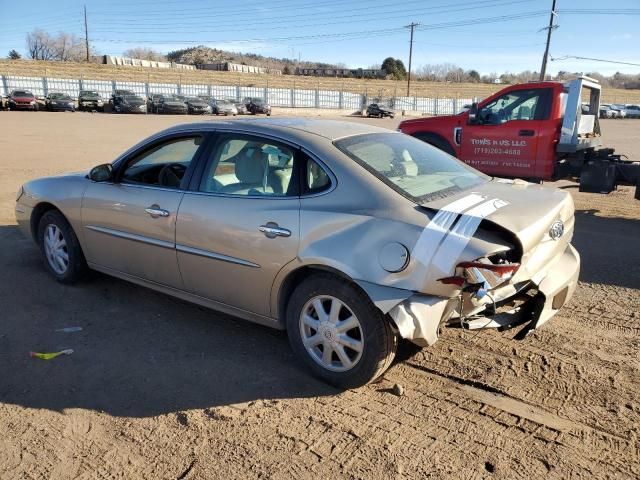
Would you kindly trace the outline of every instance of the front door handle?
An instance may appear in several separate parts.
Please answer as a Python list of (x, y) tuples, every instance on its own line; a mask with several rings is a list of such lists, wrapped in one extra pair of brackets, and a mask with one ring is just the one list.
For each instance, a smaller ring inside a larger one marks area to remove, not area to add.
[(279, 227), (277, 223), (272, 222), (268, 222), (266, 225), (262, 225), (257, 229), (264, 234), (267, 238), (275, 238), (279, 236), (284, 237), (291, 237), (291, 231), (285, 228)]
[(162, 209), (156, 204), (155, 204), (145, 209), (145, 212), (149, 214), (152, 218), (164, 217), (168, 217), (170, 213), (169, 211)]
[(519, 136), (533, 136), (535, 135), (535, 131), (534, 130), (524, 129), (519, 131)]

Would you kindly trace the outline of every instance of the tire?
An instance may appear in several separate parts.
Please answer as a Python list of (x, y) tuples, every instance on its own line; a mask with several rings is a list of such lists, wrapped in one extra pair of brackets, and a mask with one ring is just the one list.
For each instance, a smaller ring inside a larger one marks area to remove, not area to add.
[[(86, 274), (88, 269), (84, 255), (74, 231), (63, 215), (58, 210), (50, 210), (43, 215), (38, 224), (38, 243), (42, 253), (45, 266), (58, 282), (65, 284), (72, 284), (83, 278)], [(65, 245), (59, 248), (48, 247), (54, 240), (60, 241), (60, 237)], [(57, 255), (51, 252), (61, 252), (66, 254), (67, 260), (56, 261), (56, 257), (61, 258), (65, 255)]]
[(437, 148), (454, 157), (457, 157), (456, 153), (454, 149), (451, 144), (441, 137), (434, 135), (427, 135), (418, 133), (414, 136), (422, 141), (431, 145), (432, 146)]
[[(398, 340), (385, 316), (375, 307), (366, 294), (350, 282), (335, 276), (323, 273), (309, 277), (296, 288), (289, 301), (286, 312), (286, 323), (289, 341), (296, 357), (308, 367), (315, 376), (330, 384), (343, 389), (357, 388), (375, 380), (389, 367), (395, 355)], [(343, 326), (344, 330), (335, 329), (335, 323), (328, 320), (335, 301), (339, 307), (337, 316), (338, 325), (353, 317), (357, 326), (353, 327), (353, 320)], [(312, 338), (323, 339), (310, 345), (308, 350), (302, 338), (308, 340)], [(330, 348), (331, 352), (327, 360), (323, 359), (325, 348)], [(347, 343), (362, 350), (345, 348)], [(343, 361), (344, 355), (351, 365)], [(325, 322), (319, 321), (322, 317), (327, 318)], [(318, 314), (318, 306), (324, 313)], [(340, 357), (337, 349), (343, 350)], [(312, 327), (310, 321), (316, 328)]]

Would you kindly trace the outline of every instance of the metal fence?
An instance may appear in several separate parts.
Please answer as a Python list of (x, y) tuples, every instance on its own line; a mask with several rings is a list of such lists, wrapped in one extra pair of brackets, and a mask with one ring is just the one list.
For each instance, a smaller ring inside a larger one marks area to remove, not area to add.
[(81, 90), (93, 90), (108, 98), (117, 89), (131, 90), (139, 95), (147, 97), (155, 93), (184, 95), (188, 96), (207, 95), (217, 98), (226, 98), (241, 99), (247, 97), (262, 97), (274, 107), (361, 110), (371, 103), (379, 103), (398, 110), (406, 110), (420, 112), (425, 114), (438, 115), (458, 113), (464, 105), (472, 103), (472, 98), (464, 98), (386, 97), (382, 98), (360, 93), (331, 90), (321, 90), (215, 85), (207, 84), (152, 83), (79, 79), (73, 79), (1, 75), (0, 93), (7, 95), (14, 89), (28, 89), (37, 96), (43, 97), (53, 92), (61, 92), (77, 98)]

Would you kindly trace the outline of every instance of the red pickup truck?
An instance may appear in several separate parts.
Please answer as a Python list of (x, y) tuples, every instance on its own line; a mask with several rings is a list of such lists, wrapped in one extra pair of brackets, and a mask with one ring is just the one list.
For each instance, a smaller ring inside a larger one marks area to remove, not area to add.
[[(599, 148), (602, 144), (599, 121), (600, 85), (594, 80), (587, 77), (581, 77), (568, 83), (552, 82), (534, 82), (510, 86), (473, 105), (467, 110), (456, 115), (406, 120), (398, 128), (404, 133), (412, 135), (460, 159), (477, 169), (493, 176), (524, 178), (537, 181), (580, 176), (580, 189), (586, 191), (609, 193), (619, 183), (635, 183), (640, 181), (640, 165), (624, 161), (609, 148)], [(582, 104), (584, 98), (588, 99), (588, 107)]]

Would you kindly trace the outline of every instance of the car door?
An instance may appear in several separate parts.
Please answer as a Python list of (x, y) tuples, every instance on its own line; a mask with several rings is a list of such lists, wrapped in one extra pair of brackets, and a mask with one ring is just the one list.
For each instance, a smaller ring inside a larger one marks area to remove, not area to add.
[(501, 176), (535, 177), (538, 145), (541, 133), (545, 132), (545, 121), (549, 118), (551, 106), (551, 90), (547, 88), (535, 89), (512, 90), (486, 103), (480, 107), (474, 120), (463, 126), (460, 138), (460, 159), (486, 173)]
[(277, 274), (284, 265), (296, 258), (299, 239), (299, 214), (300, 204), (294, 172), (298, 154), (295, 147), (269, 138), (238, 133), (220, 133), (209, 153), (203, 171), (194, 191), (186, 192), (179, 210), (176, 231), (176, 245), (179, 266), (187, 291), (210, 300), (266, 317), (270, 316), (270, 302), (271, 288)]
[(84, 241), (84, 251), (87, 261), (99, 269), (128, 275), (170, 287), (179, 288), (183, 286), (177, 263), (175, 245), (175, 226), (178, 209), (183, 196), (183, 189), (206, 137), (201, 132), (166, 136), (147, 145), (128, 156), (115, 167), (112, 181), (90, 183), (84, 195), (82, 203), (82, 218)]

